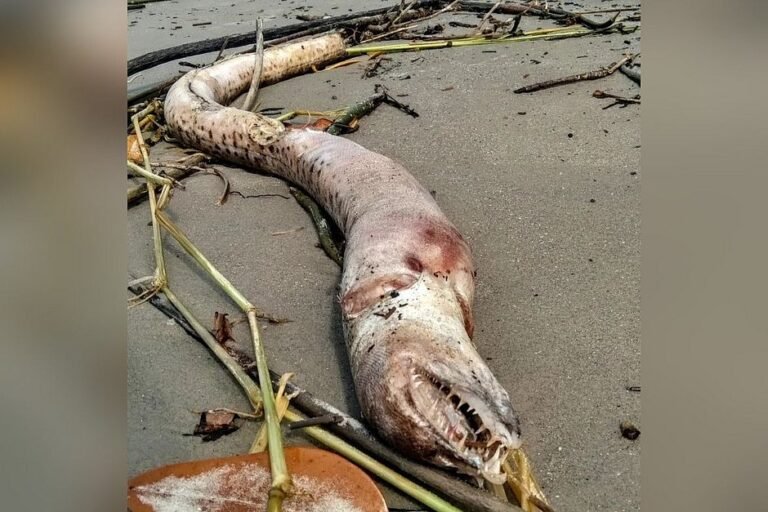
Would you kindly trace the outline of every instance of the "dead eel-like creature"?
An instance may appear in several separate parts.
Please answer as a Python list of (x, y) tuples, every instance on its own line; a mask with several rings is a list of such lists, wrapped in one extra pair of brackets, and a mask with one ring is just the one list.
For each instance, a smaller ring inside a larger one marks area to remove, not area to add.
[[(305, 189), (332, 217), (347, 238), (339, 293), (345, 337), (358, 400), (365, 418), (380, 436), (404, 453), (416, 458), (500, 483), (503, 479), (501, 464), (510, 449), (520, 447), (520, 425), (509, 398), (471, 341), (473, 330), (474, 265), (469, 246), (452, 223), (444, 215), (429, 192), (401, 164), (346, 139), (311, 129), (286, 129), (283, 124), (264, 116), (226, 106), (249, 88), (254, 66), (254, 55), (242, 55), (185, 74), (168, 92), (165, 104), (166, 118), (172, 134), (185, 144), (243, 166), (268, 171)], [(263, 58), (262, 84), (272, 83), (344, 56), (344, 44), (339, 34), (268, 49)]]

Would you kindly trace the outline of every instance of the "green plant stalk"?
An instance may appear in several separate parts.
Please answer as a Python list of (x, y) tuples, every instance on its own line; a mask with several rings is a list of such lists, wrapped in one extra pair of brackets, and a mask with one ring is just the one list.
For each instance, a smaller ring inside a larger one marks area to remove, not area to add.
[(283, 498), (291, 492), (293, 488), (292, 481), (287, 469), (283, 450), (282, 435), (265, 354), (258, 329), (256, 308), (230, 283), (194, 245), (184, 233), (163, 213), (158, 211), (156, 215), (160, 223), (209, 275), (222, 289), (247, 315), (253, 340), (254, 350), (260, 385), (262, 390), (262, 401), (267, 431), (268, 445), (272, 482), (268, 508), (270, 512), (279, 512)]
[(252, 304), (224, 277), (196, 247), (186, 235), (162, 212), (157, 212), (157, 216), (160, 225), (167, 230), (182, 247), (222, 289), (237, 305), (240, 309), (247, 313), (250, 309), (254, 309)]
[(450, 40), (387, 44), (381, 45), (364, 45), (352, 47), (346, 50), (347, 55), (354, 56), (368, 53), (381, 52), (390, 53), (417, 50), (439, 49), (450, 47), (458, 47), (531, 41), (542, 39), (550, 40), (583, 36), (599, 32), (587, 29), (568, 29), (545, 29), (529, 32), (520, 36), (512, 37), (495, 38), (476, 37)]
[[(159, 290), (167, 284), (167, 277), (161, 236), (157, 216), (159, 212), (157, 205), (157, 199), (155, 195), (155, 186), (152, 179), (147, 179), (146, 185), (150, 203), (150, 210), (153, 232), (154, 249), (156, 265), (154, 286)], [(157, 176), (152, 171), (150, 160), (141, 131), (139, 127), (139, 114), (134, 115), (132, 119), (144, 165), (143, 171), (149, 176)], [(164, 184), (164, 191), (170, 188), (170, 185)]]
[(138, 175), (145, 178), (146, 180), (162, 186), (166, 185), (170, 186), (174, 183), (168, 178), (160, 176), (152, 172), (147, 170), (128, 160), (127, 165), (129, 169)]
[(226, 350), (210, 333), (191, 313), (187, 308), (170, 289), (167, 285), (161, 290), (171, 302), (187, 320), (193, 328), (203, 340), (208, 348), (212, 351), (231, 373), (234, 378), (241, 386), (254, 409), (258, 411), (262, 407), (261, 392), (251, 378), (233, 358), (228, 354)]

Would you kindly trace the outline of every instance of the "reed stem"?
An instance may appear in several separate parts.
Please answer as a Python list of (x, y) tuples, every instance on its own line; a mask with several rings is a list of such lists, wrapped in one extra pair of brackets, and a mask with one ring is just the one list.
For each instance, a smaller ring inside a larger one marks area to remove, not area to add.
[(260, 335), (257, 322), (257, 310), (213, 265), (205, 256), (163, 212), (157, 211), (156, 216), (160, 223), (200, 266), (243, 311), (247, 315), (254, 347), (255, 358), (261, 389), (262, 404), (266, 423), (270, 464), (272, 476), (272, 485), (270, 490), (268, 506), (269, 511), (279, 512), (284, 498), (292, 492), (293, 484), (285, 462), (281, 431), (263, 345)]

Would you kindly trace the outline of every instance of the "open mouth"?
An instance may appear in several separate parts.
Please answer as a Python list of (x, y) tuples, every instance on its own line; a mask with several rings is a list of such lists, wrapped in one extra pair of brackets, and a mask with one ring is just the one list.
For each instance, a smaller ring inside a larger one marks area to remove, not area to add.
[(501, 474), (501, 465), (505, 458), (508, 450), (513, 443), (513, 436), (509, 431), (490, 409), (488, 405), (475, 394), (461, 387), (448, 385), (433, 375), (423, 370), (416, 370), (412, 375), (411, 395), (417, 410), (441, 437), (451, 452), (450, 458), (471, 467), (474, 471), (492, 481), (504, 480)]

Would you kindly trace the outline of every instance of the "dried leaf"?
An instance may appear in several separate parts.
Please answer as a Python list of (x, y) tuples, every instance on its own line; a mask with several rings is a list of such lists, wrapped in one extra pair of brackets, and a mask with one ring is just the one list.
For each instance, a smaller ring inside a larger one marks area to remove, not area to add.
[(127, 158), (132, 162), (138, 165), (143, 165), (144, 162), (139, 143), (137, 136), (134, 134), (132, 134), (127, 136)]
[(325, 118), (319, 118), (307, 127), (323, 131), (327, 130), (333, 123), (333, 121), (329, 119)]
[(239, 429), (240, 425), (235, 421), (237, 417), (234, 413), (223, 411), (206, 411), (201, 414), (200, 419), (192, 434), (185, 434), (201, 437), (203, 442), (213, 441), (225, 435), (231, 434)]
[(221, 344), (223, 344), (230, 340), (234, 340), (231, 331), (231, 325), (227, 318), (228, 315), (224, 313), (215, 312), (214, 317), (214, 335), (217, 341)]

